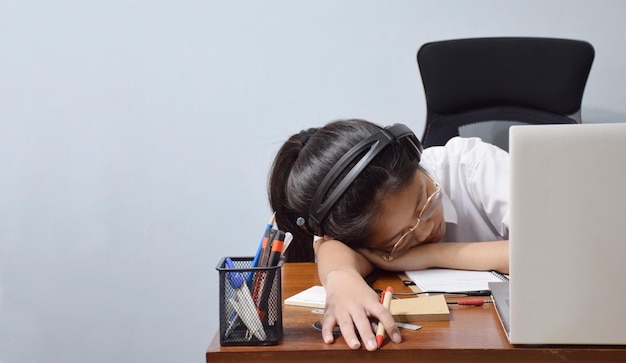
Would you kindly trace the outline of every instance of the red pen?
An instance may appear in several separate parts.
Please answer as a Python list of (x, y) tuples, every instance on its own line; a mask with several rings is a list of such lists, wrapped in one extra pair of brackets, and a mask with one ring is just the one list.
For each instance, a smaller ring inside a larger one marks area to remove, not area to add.
[[(276, 271), (272, 269), (260, 272), (261, 277), (258, 292), (257, 290), (256, 302), (259, 314), (263, 321), (266, 317), (269, 296), (270, 294)], [(262, 267), (273, 267), (277, 266), (281, 256), (285, 233), (281, 230), (275, 230), (270, 249), (270, 253), (268, 253), (267, 263)]]
[(485, 303), (490, 303), (491, 301), (490, 300), (474, 299), (463, 299), (465, 300), (460, 300), (451, 302), (447, 302), (447, 304), (469, 305), (476, 306), (481, 306)]
[[(261, 267), (273, 267), (277, 265), (280, 260), (285, 233), (280, 230), (273, 230), (272, 236), (273, 240), (268, 246), (268, 249), (266, 261), (262, 263)], [(262, 271), (259, 275), (253, 294), (253, 297), (259, 307), (262, 302), (260, 301), (266, 297), (261, 296), (267, 294), (268, 291), (266, 285), (269, 285), (266, 280), (268, 279), (268, 271)]]
[[(263, 241), (261, 255), (259, 260), (258, 267), (268, 267), (268, 264), (271, 251), (271, 246), (273, 242), (274, 237), (278, 231), (275, 229), (269, 229), (266, 236)], [(256, 278), (252, 296), (256, 302), (260, 293), (262, 280), (264, 276), (263, 273), (256, 273)]]
[[(389, 309), (393, 294), (393, 289), (390, 285), (385, 290), (381, 295), (381, 302), (386, 309)], [(378, 347), (381, 346), (384, 339), (385, 331), (384, 326), (379, 321), (376, 333), (376, 339)]]

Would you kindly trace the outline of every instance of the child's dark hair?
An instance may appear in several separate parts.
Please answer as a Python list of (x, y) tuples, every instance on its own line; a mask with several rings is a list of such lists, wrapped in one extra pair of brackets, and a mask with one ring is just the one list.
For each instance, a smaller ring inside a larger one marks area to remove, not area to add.
[[(268, 190), (270, 206), (276, 213), (276, 222), (282, 230), (289, 231), (295, 236), (287, 252), (287, 261), (315, 261), (312, 244), (313, 235), (296, 224), (297, 218), (308, 216), (311, 203), (321, 182), (338, 160), (358, 143), (381, 130), (380, 126), (364, 120), (353, 119), (334, 121), (320, 128), (312, 128), (293, 135), (285, 142), (276, 155), (270, 172)], [(337, 201), (320, 225), (325, 234), (344, 243), (353, 248), (364, 247), (379, 212), (380, 201), (386, 194), (404, 187), (409, 184), (420, 163), (400, 143), (394, 142), (383, 149), (365, 168)]]

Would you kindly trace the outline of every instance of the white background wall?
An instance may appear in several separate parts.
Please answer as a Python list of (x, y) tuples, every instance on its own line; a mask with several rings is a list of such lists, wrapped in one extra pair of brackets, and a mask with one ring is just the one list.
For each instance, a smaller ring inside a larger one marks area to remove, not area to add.
[(432, 1), (163, 1), (145, 0), (69, 1), (0, 0), (0, 362), (203, 362), (205, 351), (218, 326), (216, 263), (222, 255), (249, 256), (254, 253), (263, 227), (270, 214), (265, 192), (268, 167), (279, 145), (289, 134), (342, 117), (361, 117), (384, 124), (403, 122), (422, 134), (426, 107), (414, 54), (422, 43), (435, 40), (480, 36), (545, 36), (584, 39), (595, 45), (596, 56), (583, 102), (582, 115), (585, 122), (618, 122), (626, 120), (625, 64), (626, 2), (618, 0)]

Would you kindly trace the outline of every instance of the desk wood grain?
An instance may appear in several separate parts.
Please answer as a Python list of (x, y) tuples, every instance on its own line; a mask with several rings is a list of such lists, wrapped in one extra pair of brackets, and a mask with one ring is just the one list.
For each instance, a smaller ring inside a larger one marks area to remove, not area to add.
[[(405, 362), (412, 360), (423, 362), (487, 362), (491, 361), (524, 362), (533, 361), (556, 362), (626, 362), (626, 346), (560, 346), (520, 347), (509, 344), (492, 304), (486, 304), (480, 307), (450, 305), (451, 321), (420, 322), (423, 328), (416, 331), (401, 329), (403, 342), (397, 345), (387, 338), (379, 350), (372, 352), (364, 350), (350, 350), (340, 336), (333, 345), (323, 343), (320, 332), (313, 329), (311, 325), (322, 317), (311, 312), (311, 308), (283, 305), (283, 327), (284, 335), (280, 344), (273, 346), (246, 346), (224, 347), (220, 346), (218, 332), (213, 338), (206, 353), (206, 362), (259, 362), (263, 361), (282, 362), (317, 362), (332, 363), (337, 362), (378, 360), (388, 362)], [(320, 285), (314, 263), (287, 263), (282, 268), (283, 291), (283, 299), (314, 285)], [(381, 289), (390, 284), (397, 292), (410, 291), (395, 274), (384, 274), (375, 281), (374, 286)]]

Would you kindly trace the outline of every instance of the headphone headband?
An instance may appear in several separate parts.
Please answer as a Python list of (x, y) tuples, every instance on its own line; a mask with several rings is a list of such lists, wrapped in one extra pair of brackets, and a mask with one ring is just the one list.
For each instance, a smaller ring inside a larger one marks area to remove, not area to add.
[[(330, 210), (353, 182), (375, 157), (391, 143), (398, 142), (419, 162), (422, 150), (421, 144), (412, 131), (406, 126), (402, 124), (395, 124), (381, 130), (358, 143), (342, 156), (325, 177), (318, 188), (310, 206), (307, 227), (303, 218), (298, 218), (297, 224), (308, 229), (311, 233), (323, 235), (320, 226)], [(366, 152), (348, 172), (347, 168), (364, 152)], [(338, 184), (331, 193), (327, 195), (331, 187)], [(346, 175), (337, 183), (339, 176)]]

